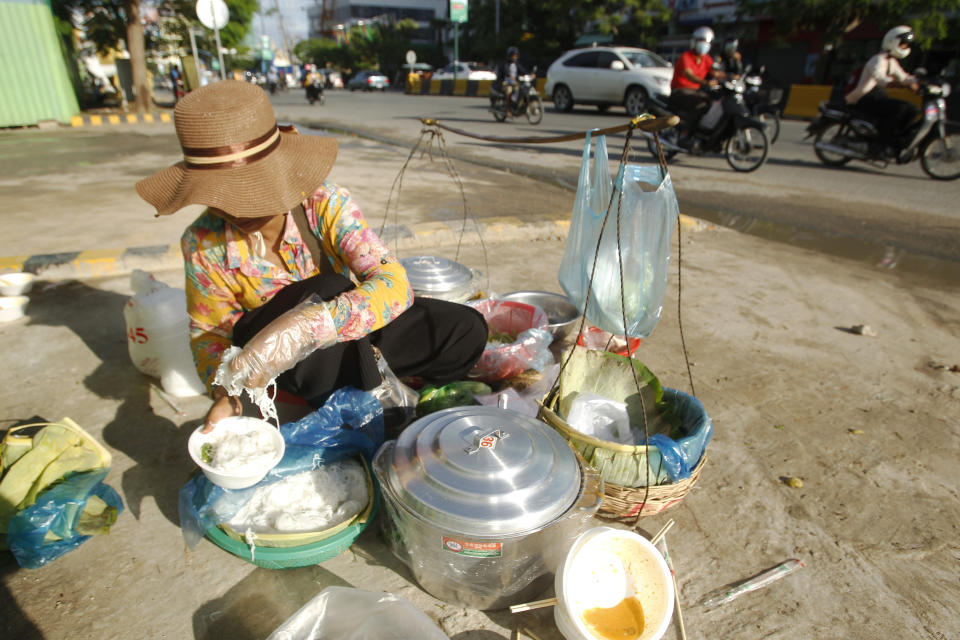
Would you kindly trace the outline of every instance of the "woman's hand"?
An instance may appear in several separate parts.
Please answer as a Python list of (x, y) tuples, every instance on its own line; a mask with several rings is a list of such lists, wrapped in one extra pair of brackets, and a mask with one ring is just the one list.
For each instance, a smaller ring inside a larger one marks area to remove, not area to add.
[(224, 394), (217, 396), (208, 412), (205, 419), (205, 424), (202, 433), (208, 433), (213, 430), (217, 422), (225, 418), (238, 416), (242, 415), (242, 404), (238, 397), (231, 396)]

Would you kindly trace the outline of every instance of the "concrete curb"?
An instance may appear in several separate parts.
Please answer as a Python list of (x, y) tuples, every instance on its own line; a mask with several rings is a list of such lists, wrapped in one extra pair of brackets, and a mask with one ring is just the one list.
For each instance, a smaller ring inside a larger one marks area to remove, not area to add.
[(74, 127), (80, 127), (87, 126), (96, 127), (106, 125), (149, 123), (171, 123), (173, 122), (171, 113), (146, 113), (142, 114), (132, 113), (125, 113), (121, 114), (89, 114), (72, 116), (69, 126)]

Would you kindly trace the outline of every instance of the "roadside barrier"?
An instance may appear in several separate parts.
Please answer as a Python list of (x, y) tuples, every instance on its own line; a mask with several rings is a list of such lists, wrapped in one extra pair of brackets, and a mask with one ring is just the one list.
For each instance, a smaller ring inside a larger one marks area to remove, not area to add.
[(155, 123), (159, 122), (166, 123), (172, 122), (172, 114), (163, 112), (165, 113), (145, 113), (141, 114), (133, 113), (111, 114), (88, 114), (76, 115), (72, 117), (69, 123), (71, 127), (115, 125), (120, 124)]
[[(783, 112), (783, 117), (814, 118), (818, 115), (818, 107), (821, 101), (828, 101), (833, 90), (832, 85), (817, 85), (795, 84), (791, 86), (786, 105)], [(887, 90), (890, 97), (908, 102), (918, 107), (921, 106), (920, 96), (908, 89), (898, 88)]]

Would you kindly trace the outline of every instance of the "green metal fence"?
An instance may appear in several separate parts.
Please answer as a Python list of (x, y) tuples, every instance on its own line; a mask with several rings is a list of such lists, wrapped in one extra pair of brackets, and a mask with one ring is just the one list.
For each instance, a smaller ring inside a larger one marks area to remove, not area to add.
[(0, 0), (0, 127), (27, 126), (50, 120), (68, 124), (72, 116), (80, 112), (77, 99), (68, 75), (60, 43), (55, 28), (49, 0)]

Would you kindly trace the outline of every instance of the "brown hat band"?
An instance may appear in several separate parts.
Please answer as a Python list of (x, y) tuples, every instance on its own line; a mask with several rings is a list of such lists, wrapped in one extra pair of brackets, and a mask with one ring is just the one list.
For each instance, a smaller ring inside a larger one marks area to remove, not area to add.
[(280, 131), (275, 123), (272, 128), (265, 134), (251, 141), (239, 144), (202, 148), (191, 148), (183, 147), (185, 165), (193, 169), (220, 169), (244, 166), (266, 156), (280, 144)]

